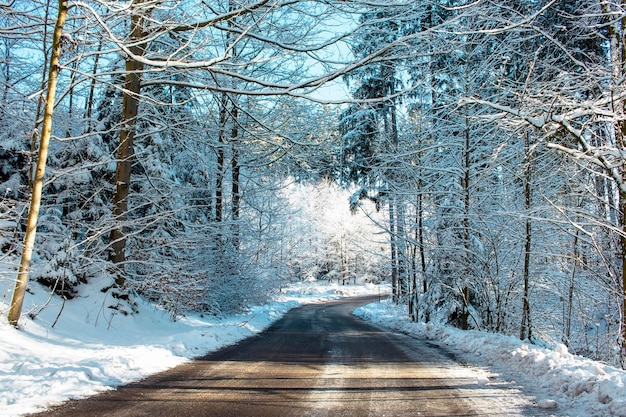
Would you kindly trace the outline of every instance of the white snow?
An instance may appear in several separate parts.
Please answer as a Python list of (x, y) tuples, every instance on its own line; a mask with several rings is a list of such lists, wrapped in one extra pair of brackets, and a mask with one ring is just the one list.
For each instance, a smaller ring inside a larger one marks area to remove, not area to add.
[(583, 357), (570, 354), (565, 345), (558, 345), (551, 349), (536, 346), (525, 343), (516, 338), (490, 333), (475, 331), (464, 331), (446, 326), (412, 322), (406, 317), (405, 306), (399, 306), (389, 301), (363, 306), (355, 311), (356, 315), (373, 322), (420, 338), (433, 341), (447, 349), (469, 366), (482, 368), (491, 378), (479, 378), (478, 384), (498, 384), (497, 379), (511, 381), (515, 381), (524, 393), (534, 398), (538, 414), (577, 417), (615, 416), (626, 417), (626, 372)]
[[(0, 416), (14, 416), (41, 411), (50, 406), (71, 398), (79, 398), (142, 378), (148, 375), (174, 366), (262, 331), (287, 311), (297, 305), (349, 295), (378, 293), (378, 286), (349, 286), (303, 283), (293, 285), (279, 294), (270, 305), (254, 307), (246, 314), (224, 318), (192, 316), (179, 318), (174, 322), (167, 313), (154, 308), (150, 303), (139, 302), (139, 314), (129, 316), (113, 315), (96, 285), (92, 290), (81, 288), (83, 294), (97, 294), (68, 301), (63, 305), (58, 297), (50, 299), (45, 289), (37, 284), (32, 284), (25, 298), (24, 311), (17, 330), (8, 324), (7, 317), (10, 288), (3, 288), (0, 300), (0, 401)], [(28, 318), (28, 313), (44, 307), (34, 320)], [(9, 281), (0, 281), (5, 287)]]
[[(64, 307), (56, 297), (33, 320), (24, 315), (20, 322), (20, 331), (7, 324), (8, 288), (0, 305), (0, 416), (16, 416), (39, 411), (70, 398), (79, 398), (145, 377), (237, 341), (261, 331), (291, 308), (304, 303), (350, 295), (380, 293), (377, 286), (365, 287), (302, 283), (285, 290), (269, 305), (252, 308), (247, 314), (223, 318), (188, 316), (172, 321), (170, 316), (147, 303), (139, 302), (140, 313), (130, 316), (112, 315), (100, 295), (67, 301)], [(360, 308), (356, 314), (368, 320), (442, 345), (468, 365), (478, 370), (477, 384), (487, 386), (510, 380), (533, 399), (539, 416), (626, 416), (626, 372), (569, 353), (562, 344), (550, 349), (525, 344), (515, 338), (475, 331), (462, 331), (450, 327), (412, 322), (405, 318), (405, 307), (385, 301)], [(26, 296), (25, 309), (46, 305), (49, 296), (43, 288), (32, 284), (32, 293)], [(51, 326), (59, 315), (56, 326)]]

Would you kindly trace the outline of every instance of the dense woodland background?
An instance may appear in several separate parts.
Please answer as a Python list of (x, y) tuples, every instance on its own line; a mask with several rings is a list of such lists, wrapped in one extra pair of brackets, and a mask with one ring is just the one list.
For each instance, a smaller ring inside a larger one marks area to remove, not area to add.
[[(69, 300), (81, 294), (81, 283), (97, 281), (120, 302), (109, 307), (131, 314), (135, 295), (150, 299), (175, 315), (187, 312), (230, 313), (264, 301), (289, 281), (328, 279), (353, 284), (389, 281), (395, 298), (414, 320), (439, 322), (513, 335), (537, 343), (565, 343), (573, 353), (625, 366), (624, 271), (626, 197), (624, 87), (626, 5), (620, 1), (596, 0), (545, 1), (257, 0), (12, 1), (0, 3), (0, 241), (3, 263), (10, 265), (0, 278), (14, 281), (23, 246), (46, 101), (52, 75), (58, 75), (49, 153), (30, 278)], [(66, 10), (58, 66), (51, 62), (55, 25)], [(350, 93), (349, 98), (332, 92), (342, 84)]]

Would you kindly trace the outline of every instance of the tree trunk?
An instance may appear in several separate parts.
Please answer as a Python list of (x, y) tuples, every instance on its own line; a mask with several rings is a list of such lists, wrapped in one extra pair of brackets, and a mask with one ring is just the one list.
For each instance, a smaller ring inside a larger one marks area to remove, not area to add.
[(398, 270), (399, 292), (400, 296), (405, 296), (408, 292), (407, 247), (406, 243), (407, 239), (404, 224), (404, 210), (403, 195), (396, 195), (395, 199), (396, 207), (395, 214), (396, 212), (396, 229), (398, 237), (397, 240)]
[(390, 242), (391, 260), (390, 258), (391, 266), (391, 270), (392, 292), (394, 301), (398, 301), (399, 294), (398, 283), (398, 274), (397, 251), (397, 242), (395, 222), (394, 205), (395, 205), (393, 196), (390, 194), (389, 209), (389, 222)]
[(225, 151), (224, 147), (226, 143), (226, 125), (228, 118), (228, 111), (227, 107), (228, 103), (228, 99), (226, 93), (222, 93), (220, 101), (220, 107), (219, 128), (217, 150), (217, 161), (215, 193), (215, 221), (220, 224), (223, 220), (223, 186), (225, 170)]
[(529, 289), (530, 271), (530, 255), (532, 244), (532, 226), (530, 216), (530, 211), (532, 203), (531, 184), (531, 169), (532, 157), (530, 147), (530, 132), (526, 132), (525, 149), (526, 154), (524, 168), (524, 190), (526, 218), (525, 223), (525, 245), (524, 254), (523, 277), (523, 294), (522, 317), (520, 332), (520, 340), (531, 340), (532, 336), (531, 320), (530, 315)]
[[(396, 226), (397, 238), (396, 242), (398, 269), (399, 296), (404, 296), (407, 292), (408, 281), (407, 270), (406, 235), (404, 225), (404, 199), (402, 194), (398, 193), (394, 190), (395, 197), (394, 202), (396, 206), (395, 215), (396, 213)], [(398, 154), (399, 140), (396, 109), (395, 103), (392, 101), (390, 112), (390, 122), (392, 149), (394, 160)], [(399, 171), (398, 164), (394, 163), (392, 178), (395, 183), (393, 188), (397, 189), (398, 182), (402, 182)]]
[[(614, 18), (615, 13), (620, 13), (626, 6), (626, 1), (622, 0), (617, 11), (613, 10), (613, 5), (605, 0), (601, 0), (600, 5), (606, 16), (607, 29), (612, 75), (611, 85), (612, 95), (620, 92), (626, 60), (626, 42), (625, 38), (626, 16), (618, 20)], [(621, 212), (621, 233), (620, 237), (621, 249), (622, 273), (621, 288), (617, 289), (622, 300), (620, 314), (621, 318), (620, 357), (622, 368), (626, 370), (626, 192), (623, 187), (619, 187), (619, 205)], [(624, 99), (613, 101), (613, 110), (616, 117), (615, 125), (616, 145), (623, 153), (626, 149), (626, 120), (624, 120)], [(622, 162), (621, 169), (622, 185), (626, 180), (626, 163)]]
[[(417, 227), (414, 233), (414, 241), (410, 243), (410, 262), (409, 285), (409, 292), (408, 311), (411, 321), (417, 321), (419, 312), (418, 311), (418, 297), (419, 291), (417, 283), (417, 266), (418, 240), (417, 238), (418, 234)], [(416, 214), (415, 223), (417, 225), (417, 212)]]
[[(418, 202), (417, 206), (418, 214), (418, 227), (416, 231), (418, 235), (417, 238), (419, 247), (421, 268), (423, 276), (423, 286), (422, 290), (425, 294), (428, 290), (428, 284), (426, 278), (426, 262), (425, 257), (424, 238), (423, 215), (423, 197), (421, 193), (418, 196)], [(420, 184), (420, 190), (422, 188)]]
[(395, 205), (394, 213), (395, 213), (395, 238), (396, 256), (398, 297), (404, 297), (408, 292), (407, 249), (406, 241), (407, 239), (404, 224), (404, 209), (403, 196), (399, 194), (395, 194), (391, 203)]
[[(230, 117), (232, 124), (230, 139), (231, 145), (231, 215), (232, 225), (231, 229), (233, 246), (235, 250), (239, 250), (240, 246), (240, 227), (239, 222), (241, 207), (240, 172), (239, 157), (239, 123), (238, 119), (239, 115), (239, 101), (237, 95), (230, 95), (230, 99), (232, 106), (232, 110), (230, 113)], [(231, 50), (233, 60), (237, 61), (239, 53), (236, 43), (236, 38), (233, 32), (228, 32), (227, 37), (227, 48)], [(229, 13), (235, 10), (239, 5), (236, 1), (229, 0)], [(237, 25), (236, 19), (230, 19), (227, 26), (234, 29)]]
[[(416, 222), (417, 226), (415, 232), (415, 237), (417, 244), (417, 248), (419, 252), (422, 281), (422, 291), (425, 295), (428, 289), (428, 286), (426, 278), (426, 265), (425, 256), (424, 239), (423, 216), (423, 209), (422, 180), (420, 179), (418, 183), (418, 191), (416, 209)], [(414, 282), (414, 289), (415, 293), (413, 297), (413, 301), (415, 305), (414, 310), (414, 321), (418, 321), (419, 317), (419, 294), (417, 282)], [(429, 319), (428, 310), (424, 315), (424, 319), (427, 323)]]
[[(124, 268), (126, 246), (125, 225), (128, 209), (128, 199), (131, 177), (131, 170), (133, 159), (133, 145), (137, 120), (141, 87), (141, 72), (144, 68), (142, 63), (128, 57), (126, 63), (125, 87), (123, 97), (122, 120), (115, 178), (115, 192), (113, 198), (113, 215), (115, 224), (110, 234), (110, 250), (109, 259), (118, 268), (115, 282), (118, 287), (122, 287), (125, 283)], [(140, 13), (135, 13), (131, 16), (130, 51), (136, 55), (143, 55), (144, 46), (138, 43), (144, 36), (142, 26), (143, 19)], [(136, 3), (139, 7), (144, 0), (137, 0)]]
[[(470, 241), (471, 236), (470, 227), (470, 187), (471, 139), (469, 121), (469, 115), (465, 114), (465, 120), (464, 149), (463, 153), (464, 163), (464, 171), (462, 180), (463, 196), (463, 240), (464, 254), (462, 258), (464, 263), (465, 275), (468, 276), (472, 273), (471, 253), (472, 249)], [(468, 321), (469, 317), (469, 289), (465, 283), (462, 289), (462, 296), (461, 329), (466, 331), (469, 327)]]
[(32, 184), (31, 199), (28, 215), (26, 232), (24, 240), (24, 246), (19, 267), (17, 279), (11, 301), (8, 318), (10, 324), (17, 327), (22, 308), (24, 296), (28, 281), (28, 277), (35, 240), (37, 224), (40, 207), (49, 143), (52, 127), (52, 122), (58, 74), (60, 69), (59, 62), (61, 51), (61, 40), (63, 27), (67, 16), (68, 7), (67, 0), (58, 0), (58, 13), (53, 38), (48, 79), (48, 86), (37, 162)]
[(573, 299), (575, 284), (575, 279), (577, 267), (580, 261), (579, 256), (578, 244), (580, 231), (576, 227), (573, 244), (573, 263), (568, 290), (567, 309), (566, 316), (564, 322), (564, 332), (563, 343), (567, 346), (569, 346), (571, 334), (571, 324), (573, 305)]
[(239, 142), (238, 137), (239, 133), (238, 126), (238, 107), (235, 105), (232, 112), (233, 125), (231, 133), (231, 150), (232, 154), (231, 165), (231, 173), (232, 179), (231, 188), (232, 208), (231, 206), (232, 221), (233, 245), (236, 250), (240, 248), (240, 236), (239, 223), (241, 203), (240, 180), (239, 149)]
[(68, 102), (67, 115), (67, 120), (68, 124), (66, 127), (66, 138), (70, 138), (73, 134), (72, 129), (72, 122), (74, 118), (73, 112), (74, 102), (74, 87), (76, 79), (77, 70), (79, 65), (79, 61), (75, 61), (71, 70), (71, 74), (69, 82), (69, 90), (67, 94), (69, 98)]
[(102, 48), (102, 38), (100, 38), (97, 51), (98, 52), (95, 56), (94, 61), (94, 65), (92, 71), (92, 78), (90, 84), (89, 92), (87, 102), (87, 106), (86, 117), (88, 125), (87, 132), (91, 132), (94, 128), (92, 118), (95, 93), (96, 85), (96, 77), (98, 69), (99, 59), (100, 55), (99, 54)]
[[(622, 298), (621, 313), (621, 334), (619, 343), (620, 347), (620, 360), (622, 369), (626, 369), (626, 191), (620, 186), (619, 198), (619, 202), (621, 213), (621, 230), (620, 241), (621, 245), (622, 276), (621, 289), (618, 289), (620, 297)], [(617, 123), (617, 137), (616, 139), (617, 145), (623, 152), (626, 148), (626, 121), (622, 120)], [(622, 182), (626, 184), (626, 163), (622, 162), (621, 172), (622, 178)], [(623, 102), (620, 105), (620, 116), (624, 114)]]
[[(622, 303), (621, 319), (622, 317), (621, 324), (622, 332), (621, 337), (620, 358), (622, 369), (626, 369), (626, 192), (622, 191), (620, 193), (620, 205), (622, 212), (622, 231), (621, 238), (622, 260), (622, 286), (621, 293), (623, 304)], [(626, 181), (626, 168), (623, 168), (624, 181)], [(626, 122), (622, 122), (623, 127), (626, 128)], [(626, 135), (626, 131), (622, 133)]]
[[(32, 162), (34, 159), (39, 131), (39, 121), (44, 101), (43, 95), (40, 95), (38, 99), (35, 121), (35, 125), (32, 132), (31, 139), (30, 153), (31, 163), (29, 167), (28, 184), (28, 190), (32, 195), (32, 190), (36, 171), (36, 167)], [(47, 48), (48, 25), (47, 25), (49, 14), (50, 2), (47, 2), (45, 10), (44, 19), (43, 37), (42, 48), (45, 54)], [(42, 70), (42, 75), (41, 90), (44, 91), (46, 80), (46, 74), (49, 73), (48, 65), (48, 61), (44, 60), (44, 64)]]

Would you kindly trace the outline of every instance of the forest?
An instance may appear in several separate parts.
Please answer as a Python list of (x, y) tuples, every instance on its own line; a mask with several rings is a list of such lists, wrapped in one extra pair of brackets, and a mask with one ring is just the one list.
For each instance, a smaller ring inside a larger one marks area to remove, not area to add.
[(42, 285), (69, 303), (84, 291), (84, 284), (96, 282), (111, 301), (107, 307), (121, 314), (133, 314), (135, 297), (146, 298), (175, 316), (191, 312), (221, 315), (262, 303), (287, 283), (300, 280), (328, 280), (354, 286), (364, 282), (386, 283), (410, 319), (511, 335), (540, 345), (565, 344), (571, 352), (626, 368), (626, 118), (624, 114), (626, 49), (626, 2), (614, 0), (430, 0), (80, 0), (3, 0), (0, 4), (0, 234), (2, 280), (11, 282), (9, 322), (17, 327), (28, 285)]

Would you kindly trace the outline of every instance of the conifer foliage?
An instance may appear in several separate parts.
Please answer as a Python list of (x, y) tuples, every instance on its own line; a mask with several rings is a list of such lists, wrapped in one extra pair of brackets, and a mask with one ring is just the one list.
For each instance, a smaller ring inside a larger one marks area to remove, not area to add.
[[(406, 303), (413, 320), (434, 320), (460, 326), (513, 334), (535, 343), (565, 342), (572, 350), (603, 360), (623, 360), (624, 332), (623, 233), (618, 208), (623, 200), (622, 162), (614, 159), (619, 153), (622, 104), (620, 80), (608, 85), (601, 80), (614, 79), (621, 51), (602, 49), (604, 36), (621, 34), (622, 10), (609, 2), (549, 2), (478, 3), (447, 1), (363, 5), (360, 25), (353, 35), (353, 50), (357, 58), (368, 47), (382, 51), (375, 63), (361, 67), (347, 79), (356, 103), (347, 108), (341, 120), (345, 178), (365, 187), (354, 197), (373, 198), (388, 206), (393, 288), (397, 301)], [(598, 290), (602, 296), (609, 303), (596, 303)], [(597, 291), (588, 291), (590, 282), (598, 283)]]

